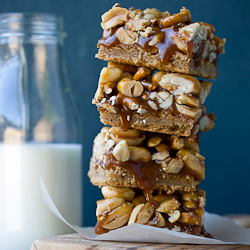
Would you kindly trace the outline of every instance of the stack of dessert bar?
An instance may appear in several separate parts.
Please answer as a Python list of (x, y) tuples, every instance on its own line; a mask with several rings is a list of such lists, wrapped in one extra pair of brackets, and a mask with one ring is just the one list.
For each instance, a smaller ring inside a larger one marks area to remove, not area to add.
[(213, 79), (218, 75), (216, 65), (219, 54), (224, 53), (225, 40), (214, 36), (215, 28), (207, 23), (192, 21), (190, 11), (182, 7), (180, 13), (172, 15), (167, 12), (161, 12), (156, 9), (126, 9), (117, 4), (102, 16), (103, 37), (99, 41), (97, 58), (108, 61), (108, 65), (101, 70), (98, 87), (93, 102), (97, 105), (102, 123), (112, 127), (103, 127), (94, 140), (93, 153), (88, 174), (92, 183), (100, 187), (105, 199), (97, 201), (97, 207), (96, 214), (97, 218), (96, 233), (101, 234), (118, 228), (136, 223), (209, 237), (203, 226), (205, 199), (205, 192), (199, 189), (199, 183), (205, 178), (205, 169), (204, 158), (199, 152), (199, 133), (211, 130), (214, 126), (214, 115), (206, 112), (205, 101), (210, 92), (212, 84), (200, 78)]

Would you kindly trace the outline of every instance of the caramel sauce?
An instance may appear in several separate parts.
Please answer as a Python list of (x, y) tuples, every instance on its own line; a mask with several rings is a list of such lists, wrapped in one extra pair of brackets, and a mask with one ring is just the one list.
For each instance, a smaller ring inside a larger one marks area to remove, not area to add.
[(158, 110), (156, 110), (152, 109), (150, 105), (148, 104), (147, 99), (143, 99), (143, 97), (142, 96), (134, 98), (130, 97), (127, 96), (121, 93), (117, 94), (117, 102), (114, 106), (120, 118), (121, 123), (123, 131), (127, 131), (129, 128), (129, 123), (128, 118), (127, 120), (128, 115), (132, 115), (134, 111), (127, 107), (128, 104), (133, 102), (139, 104), (141, 108), (147, 110), (148, 113), (152, 115), (156, 115), (158, 112)]
[(159, 204), (154, 200), (151, 192), (152, 192), (154, 186), (156, 181), (156, 177), (157, 177), (159, 173), (160, 165), (156, 163), (157, 162), (151, 160), (147, 162), (133, 161), (130, 160), (125, 162), (120, 162), (118, 161), (113, 157), (112, 150), (111, 150), (106, 153), (107, 159), (107, 163), (106, 163), (104, 168), (109, 169), (113, 167), (113, 165), (121, 167), (125, 169), (134, 176), (137, 184), (140, 189), (144, 191), (147, 200), (152, 206), (156, 208)]
[(172, 105), (171, 107), (174, 114), (175, 116), (176, 114), (176, 116), (181, 114), (178, 110), (176, 106), (176, 102), (175, 98), (177, 97), (173, 96), (173, 100)]
[(101, 234), (109, 232), (109, 230), (102, 227), (102, 226), (101, 222), (97, 221), (95, 228), (95, 233), (97, 234)]

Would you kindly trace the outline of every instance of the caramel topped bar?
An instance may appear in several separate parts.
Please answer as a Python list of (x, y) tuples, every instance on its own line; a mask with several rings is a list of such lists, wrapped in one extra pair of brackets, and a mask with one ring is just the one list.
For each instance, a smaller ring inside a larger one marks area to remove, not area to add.
[(217, 70), (216, 65), (219, 54), (224, 53), (225, 39), (222, 40), (214, 35), (215, 29), (212, 25), (201, 22), (193, 22), (191, 14), (189, 10), (182, 8), (179, 13), (172, 15), (168, 12), (161, 12), (156, 9), (150, 9), (148, 8), (143, 11), (139, 9), (129, 9), (121, 8), (120, 5), (116, 5), (102, 16), (103, 37), (98, 42), (99, 51), (96, 57), (103, 60), (138, 66), (146, 67), (161, 70), (187, 74), (214, 79), (217, 75)]
[(100, 234), (128, 225), (128, 226), (134, 223), (163, 228), (167, 228), (171, 230), (195, 235), (213, 238), (205, 230), (203, 225), (205, 200), (205, 192), (201, 190), (197, 190), (193, 192), (176, 192), (170, 195), (165, 193), (164, 191), (154, 190), (152, 193), (154, 199), (158, 204), (154, 207), (149, 203), (141, 190), (121, 187), (104, 186), (101, 191), (105, 199), (97, 201), (96, 217), (98, 221), (95, 228), (95, 233)]
[(91, 161), (89, 175), (91, 181), (94, 185), (103, 186), (107, 185), (112, 186), (137, 187), (143, 190), (149, 202), (154, 206), (155, 202), (152, 198), (151, 191), (154, 189), (161, 189), (171, 193), (177, 190), (188, 191), (195, 191), (199, 182), (205, 178), (205, 172), (204, 157), (199, 154), (198, 137), (191, 144), (187, 138), (148, 132), (131, 129), (125, 132), (118, 127), (111, 127), (113, 128), (104, 127), (94, 141), (93, 154)]
[[(101, 120), (105, 125), (120, 126), (125, 130), (132, 128), (160, 133), (173, 134), (180, 136), (189, 136), (194, 132), (199, 130), (199, 123), (202, 117), (203, 105), (210, 91), (212, 85), (210, 82), (199, 80), (194, 77), (189, 75), (170, 73), (163, 71), (154, 72), (153, 70), (147, 68), (131, 66), (109, 62), (107, 67), (102, 68), (100, 75), (98, 88), (93, 101), (97, 106), (100, 112)], [(210, 115), (210, 121), (211, 129), (213, 126), (213, 117)]]

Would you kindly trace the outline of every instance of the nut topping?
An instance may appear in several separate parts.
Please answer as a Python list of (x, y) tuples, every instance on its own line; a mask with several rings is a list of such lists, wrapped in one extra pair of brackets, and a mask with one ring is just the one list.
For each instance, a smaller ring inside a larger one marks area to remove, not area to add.
[(171, 93), (175, 95), (182, 95), (186, 93), (194, 94), (198, 92), (201, 88), (200, 82), (195, 77), (187, 75), (173, 74), (165, 74), (161, 79), (159, 83), (161, 87), (167, 90)]
[(111, 198), (99, 200), (97, 202), (96, 216), (98, 216), (102, 214), (103, 213), (107, 213), (118, 207), (123, 203), (126, 201), (122, 198), (117, 197), (113, 197)]
[(181, 158), (184, 162), (186, 167), (190, 168), (192, 171), (196, 172), (198, 178), (200, 179), (204, 179), (205, 177), (205, 170), (204, 166), (190, 151), (183, 149), (182, 149), (177, 152), (176, 156)]
[(127, 140), (123, 140), (121, 141), (114, 147), (113, 152), (113, 156), (119, 161), (123, 162), (128, 161), (130, 157), (130, 153), (128, 145), (126, 141)]
[(145, 148), (141, 147), (131, 146), (129, 146), (130, 152), (130, 160), (137, 161), (142, 161), (140, 162), (147, 161), (151, 160), (151, 155), (150, 151)]
[(168, 213), (169, 213), (179, 208), (180, 204), (177, 200), (173, 198), (174, 199), (164, 201), (164, 202), (159, 205), (156, 210), (157, 212)]
[[(182, 159), (177, 158), (173, 158), (171, 159), (167, 158), (164, 162), (163, 160), (162, 166), (163, 170), (167, 173), (171, 173), (176, 174), (180, 172), (184, 165), (184, 163)], [(165, 166), (164, 164), (165, 162)]]
[(124, 22), (128, 20), (128, 16), (129, 12), (127, 9), (119, 7), (114, 7), (108, 11), (101, 16), (102, 20), (102, 21), (101, 25), (103, 29), (109, 29), (118, 25), (120, 25), (124, 23)]
[(154, 208), (148, 203), (144, 204), (140, 204), (135, 207), (132, 212), (129, 220), (128, 225), (130, 225), (134, 223), (143, 224), (147, 223), (153, 214), (154, 212)]
[(177, 96), (176, 99), (175, 99), (178, 104), (182, 104), (192, 107), (199, 108), (200, 106), (200, 101), (199, 99), (192, 96), (186, 95), (179, 95), (181, 96)]
[(183, 26), (185, 27), (180, 28), (178, 33), (181, 35), (184, 40), (190, 41), (194, 39), (197, 35), (200, 32), (201, 28), (200, 24), (196, 22), (197, 23), (193, 23), (189, 25)]
[(197, 120), (198, 120), (202, 113), (202, 109), (194, 108), (189, 107), (184, 105), (180, 105), (176, 103), (176, 107), (179, 112), (185, 115), (190, 116), (196, 119)]
[(121, 75), (123, 71), (119, 68), (110, 68), (104, 67), (101, 71), (100, 75), (99, 82), (101, 85), (105, 84), (109, 82), (114, 82), (119, 79), (119, 78)]
[(143, 87), (140, 81), (133, 80), (127, 79), (129, 78), (124, 78), (118, 83), (117, 87), (118, 91), (122, 93), (127, 96), (132, 97), (137, 97), (141, 95), (143, 91)]
[(132, 45), (133, 44), (138, 42), (139, 38), (138, 39), (138, 34), (130, 30), (124, 30), (123, 26), (122, 28), (121, 26), (117, 31), (116, 33), (117, 37), (121, 43), (126, 44)]
[(170, 155), (168, 151), (167, 150), (163, 150), (163, 151), (155, 153), (152, 155), (152, 160), (162, 161), (169, 157)]
[(149, 20), (148, 20), (144, 18), (136, 20), (133, 19), (130, 19), (126, 24), (128, 28), (129, 29), (133, 31), (141, 31), (145, 29), (146, 29), (146, 26), (147, 28), (150, 24)]
[(108, 229), (115, 229), (120, 227), (127, 223), (129, 219), (131, 213), (134, 206), (134, 205), (128, 202), (124, 202), (122, 205), (110, 212), (106, 215), (102, 221), (102, 227)]
[(170, 144), (172, 148), (178, 150), (183, 148), (185, 144), (184, 138), (180, 138), (174, 135), (172, 135), (170, 140)]
[(134, 199), (135, 193), (133, 189), (131, 188), (123, 187), (119, 187), (103, 186), (101, 189), (101, 191), (103, 195), (106, 199), (116, 197), (122, 198), (126, 201), (130, 201)]
[(157, 227), (164, 227), (166, 225), (165, 220), (161, 213), (155, 212), (155, 216), (148, 222), (149, 225)]
[(168, 219), (170, 223), (175, 223), (180, 218), (180, 214), (179, 210), (175, 210), (173, 211), (169, 213), (168, 212), (169, 218)]
[(148, 140), (147, 145), (149, 147), (155, 147), (159, 145), (161, 143), (162, 139), (161, 137), (155, 136), (153, 137), (152, 137)]

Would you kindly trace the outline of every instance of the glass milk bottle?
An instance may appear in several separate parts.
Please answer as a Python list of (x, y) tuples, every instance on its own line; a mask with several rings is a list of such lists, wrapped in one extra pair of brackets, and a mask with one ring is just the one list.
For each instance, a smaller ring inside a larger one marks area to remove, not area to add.
[(81, 156), (82, 147), (80, 143), (80, 130), (78, 116), (67, 79), (64, 59), (62, 53), (64, 35), (62, 18), (51, 14), (4, 13), (0, 15), (0, 239), (1, 249), (10, 250), (10, 249), (27, 250), (35, 239), (48, 236), (68, 233), (72, 231), (51, 213), (44, 201), (41, 194), (39, 182), (42, 177), (53, 200), (64, 217), (72, 224), (82, 225), (82, 201)]

